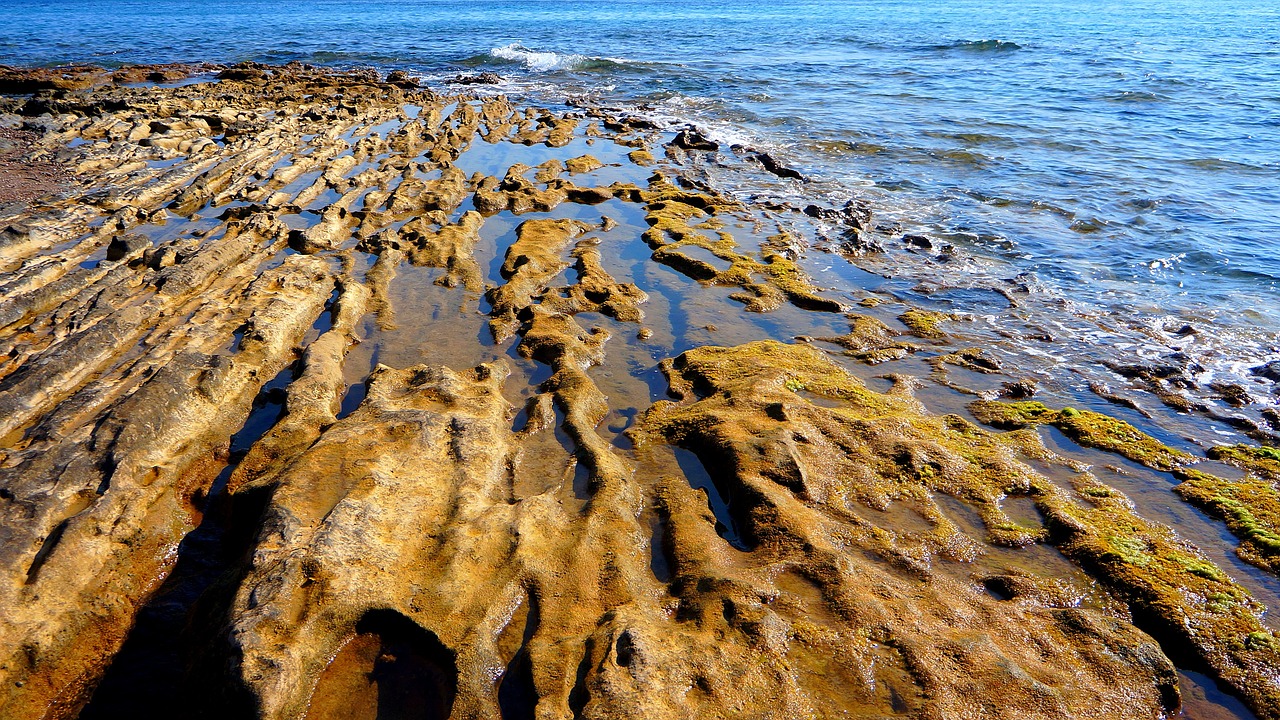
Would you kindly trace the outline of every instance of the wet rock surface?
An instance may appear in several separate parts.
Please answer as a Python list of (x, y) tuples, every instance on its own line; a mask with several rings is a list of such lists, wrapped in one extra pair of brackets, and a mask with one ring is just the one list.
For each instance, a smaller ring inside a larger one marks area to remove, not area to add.
[[(0, 162), (46, 163), (67, 178), (0, 209), (0, 717), (741, 718), (823, 717), (1160, 718), (1178, 712), (1185, 692), (1206, 677), (1265, 718), (1280, 718), (1280, 646), (1269, 621), (1280, 554), (1280, 457), (1266, 444), (1198, 448), (1161, 429), (1159, 417), (1102, 386), (1071, 397), (967, 338), (974, 317), (928, 299), (832, 285), (826, 268), (846, 258), (813, 247), (830, 224), (855, 241), (872, 220), (864, 208), (749, 202), (717, 192), (697, 164), (731, 152), (698, 133), (593, 109), (520, 108), (502, 97), (437, 95), (407, 75), (250, 64), (0, 71), (5, 129), (17, 138)], [(1114, 369), (1173, 402), (1184, 368), (1172, 362)], [(788, 182), (801, 176), (768, 154), (752, 154), (765, 173)], [(1249, 405), (1250, 391), (1218, 387), (1224, 403)]]

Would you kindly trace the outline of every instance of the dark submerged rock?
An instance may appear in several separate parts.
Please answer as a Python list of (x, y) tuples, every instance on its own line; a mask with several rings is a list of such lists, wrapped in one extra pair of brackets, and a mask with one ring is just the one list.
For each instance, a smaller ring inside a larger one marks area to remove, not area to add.
[(459, 75), (453, 78), (450, 82), (454, 84), (465, 85), (476, 85), (480, 84), (495, 85), (502, 83), (502, 77), (496, 73), (492, 72), (484, 72), (479, 74), (467, 75)]
[(783, 178), (795, 179), (807, 182), (808, 180), (805, 176), (798, 171), (783, 164), (767, 153), (756, 153), (754, 157), (760, 162), (764, 169), (773, 174)]
[(719, 143), (715, 142), (696, 130), (690, 129), (685, 129), (677, 133), (671, 144), (682, 149), (694, 151), (717, 151), (720, 147)]
[(1280, 360), (1274, 360), (1262, 365), (1251, 368), (1250, 373), (1255, 376), (1261, 377), (1272, 381), (1280, 383)]

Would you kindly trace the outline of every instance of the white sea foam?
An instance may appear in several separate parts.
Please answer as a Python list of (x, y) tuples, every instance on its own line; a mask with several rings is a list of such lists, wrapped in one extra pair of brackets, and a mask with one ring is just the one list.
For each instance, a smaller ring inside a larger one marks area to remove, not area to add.
[(518, 43), (513, 43), (489, 50), (489, 55), (496, 58), (520, 63), (528, 70), (534, 72), (546, 72), (583, 69), (595, 63), (613, 63), (622, 64), (628, 62), (621, 58), (591, 56), (580, 54), (561, 54), (554, 52), (532, 50)]
[(517, 43), (513, 43), (509, 45), (489, 50), (489, 54), (495, 57), (522, 63), (527, 69), (538, 72), (542, 72), (559, 69), (566, 69), (566, 61), (572, 62), (583, 57), (579, 55), (561, 56), (553, 52), (537, 52), (526, 48)]

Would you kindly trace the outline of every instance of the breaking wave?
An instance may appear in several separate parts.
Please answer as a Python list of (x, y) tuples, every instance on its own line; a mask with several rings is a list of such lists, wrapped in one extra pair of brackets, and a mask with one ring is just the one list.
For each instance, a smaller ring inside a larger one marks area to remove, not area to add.
[(558, 71), (609, 70), (621, 68), (628, 64), (625, 59), (574, 54), (564, 54), (548, 51), (539, 51), (530, 49), (518, 43), (512, 43), (505, 46), (494, 48), (487, 52), (488, 59), (497, 61), (522, 65), (527, 70), (533, 72), (554, 72)]
[(1015, 42), (996, 39), (983, 39), (981, 40), (959, 40), (954, 42), (933, 46), (929, 49), (938, 50), (957, 50), (973, 52), (1009, 52), (1019, 50), (1024, 47)]

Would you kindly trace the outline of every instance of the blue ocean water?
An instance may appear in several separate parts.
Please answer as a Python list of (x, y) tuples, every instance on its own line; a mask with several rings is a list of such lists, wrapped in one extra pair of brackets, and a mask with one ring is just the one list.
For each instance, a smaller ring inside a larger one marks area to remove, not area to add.
[(726, 139), (767, 147), (818, 180), (796, 192), (863, 198), (885, 219), (958, 245), (973, 261), (955, 267), (912, 266), (902, 272), (995, 279), (1020, 276), (1069, 314), (1129, 318), (1157, 329), (1191, 319), (1217, 344), (1204, 357), (1238, 368), (1280, 352), (1280, 4), (1270, 0), (748, 0), (705, 2), (541, 0), (324, 0), (317, 2), (238, 0), (5, 0), (0, 5), (0, 63), (29, 64), (248, 60), (410, 68), (436, 83), (462, 71), (495, 70), (508, 79), (502, 90), (539, 100), (586, 94), (596, 101), (694, 121)]

